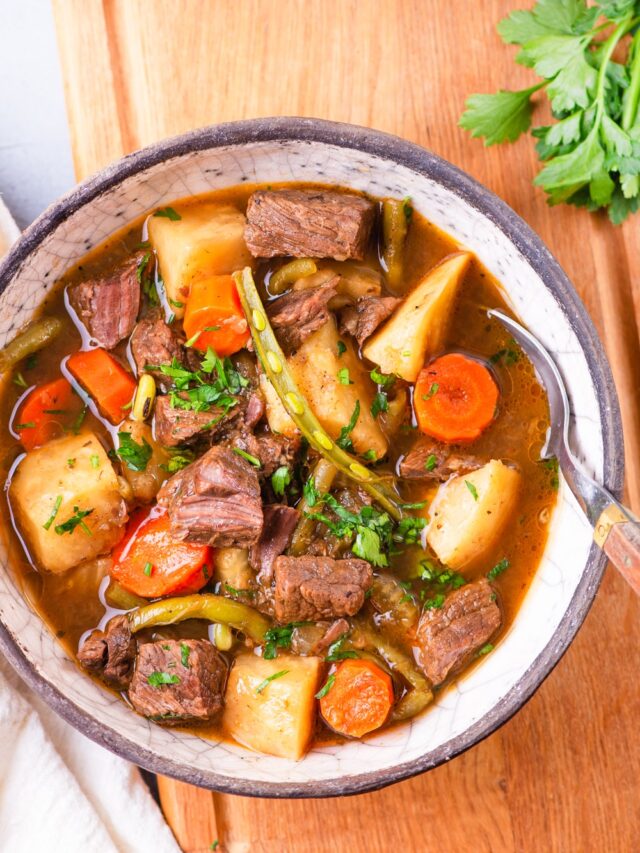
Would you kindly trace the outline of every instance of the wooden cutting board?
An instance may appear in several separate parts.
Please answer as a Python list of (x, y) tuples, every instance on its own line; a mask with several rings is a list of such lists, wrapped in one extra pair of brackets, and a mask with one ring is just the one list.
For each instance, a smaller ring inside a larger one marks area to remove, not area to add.
[[(640, 511), (640, 217), (616, 229), (606, 219), (567, 207), (548, 209), (542, 193), (531, 186), (537, 163), (529, 138), (510, 146), (486, 149), (456, 127), (467, 94), (529, 84), (529, 72), (513, 63), (514, 50), (501, 44), (493, 26), (520, 0), (342, 0), (53, 0), (77, 176), (83, 178), (123, 154), (161, 138), (214, 122), (269, 115), (317, 116), (375, 127), (417, 142), (461, 166), (505, 199), (545, 240), (572, 279), (604, 339), (618, 387), (626, 437), (628, 499)], [(531, 701), (503, 728), (468, 753), (426, 775), (373, 794), (330, 801), (269, 801), (218, 795), (161, 778), (160, 789), (164, 811), (184, 851), (207, 851), (216, 839), (224, 851), (323, 851), (359, 853), (388, 850), (501, 851), (630, 851), (637, 848), (640, 831), (638, 799), (639, 738), (640, 604), (610, 568), (591, 612), (571, 649)]]

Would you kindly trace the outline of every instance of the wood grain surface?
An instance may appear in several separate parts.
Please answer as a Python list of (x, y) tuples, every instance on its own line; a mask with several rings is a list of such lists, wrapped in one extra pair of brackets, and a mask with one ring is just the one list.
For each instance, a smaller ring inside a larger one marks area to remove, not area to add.
[[(566, 207), (549, 209), (541, 192), (531, 186), (537, 161), (530, 138), (507, 147), (486, 148), (456, 127), (464, 99), (469, 93), (528, 84), (531, 73), (513, 63), (514, 50), (501, 44), (493, 25), (514, 6), (532, 4), (513, 0), (181, 0), (53, 0), (77, 175), (81, 179), (124, 153), (169, 135), (214, 122), (269, 115), (317, 116), (375, 127), (417, 142), (465, 169), (507, 201), (544, 239), (572, 279), (605, 342), (619, 391), (626, 439), (627, 499), (640, 511), (640, 285), (640, 216), (617, 229), (602, 217)], [(392, 849), (426, 851), (630, 851), (638, 849), (640, 826), (638, 787), (640, 694), (638, 690), (640, 603), (610, 567), (591, 612), (567, 655), (529, 703), (504, 727), (465, 755), (421, 777), (369, 795), (330, 801), (263, 801), (211, 794), (161, 779), (162, 803), (183, 850), (204, 852), (216, 840), (224, 851), (323, 851), (360, 853)]]

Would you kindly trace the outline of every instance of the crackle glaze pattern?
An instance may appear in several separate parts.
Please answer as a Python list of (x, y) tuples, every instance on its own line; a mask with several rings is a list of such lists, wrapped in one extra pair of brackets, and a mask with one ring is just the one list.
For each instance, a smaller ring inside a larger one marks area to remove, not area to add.
[[(314, 180), (347, 185), (380, 196), (411, 196), (418, 210), (473, 251), (501, 282), (514, 309), (556, 357), (570, 389), (574, 446), (589, 471), (601, 480), (606, 461), (615, 468), (608, 485), (619, 488), (621, 474), (612, 461), (621, 452), (616, 399), (598, 342), (577, 298), (544, 247), (504, 205), (451, 167), (410, 144), (361, 129), (292, 120), (263, 120), (198, 132), (148, 156), (136, 155), (123, 161), (129, 174), (119, 184), (118, 166), (106, 171), (104, 185), (81, 189), (38, 222), (26, 257), (15, 254), (5, 263), (0, 310), (0, 347), (28, 320), (56, 279), (86, 252), (138, 214), (181, 197), (238, 183)], [(567, 487), (563, 483), (544, 559), (513, 625), (491, 656), (450, 688), (430, 711), (411, 723), (366, 741), (318, 749), (298, 763), (251, 753), (228, 742), (219, 743), (155, 726), (136, 716), (122, 703), (82, 674), (17, 591), (4, 553), (0, 582), (0, 615), (4, 628), (0, 639), (10, 659), (60, 712), (98, 741), (145, 765), (205, 785), (246, 794), (309, 796), (370, 789), (409, 775), (448, 759), (493, 730), (519, 707), (553, 666), (581, 623), (599, 582), (604, 562), (591, 549), (591, 531)]]

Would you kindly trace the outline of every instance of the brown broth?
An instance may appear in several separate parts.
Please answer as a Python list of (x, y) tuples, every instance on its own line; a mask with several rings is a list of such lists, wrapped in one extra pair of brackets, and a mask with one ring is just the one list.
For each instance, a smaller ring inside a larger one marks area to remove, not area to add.
[[(464, 282), (447, 341), (447, 350), (461, 350), (490, 362), (501, 390), (498, 417), (471, 449), (481, 457), (509, 459), (522, 470), (524, 486), (518, 514), (490, 555), (466, 574), (470, 578), (484, 575), (497, 562), (507, 557), (510, 568), (495, 580), (504, 612), (503, 632), (513, 620), (539, 563), (546, 542), (549, 519), (556, 500), (552, 473), (537, 461), (549, 422), (546, 396), (536, 378), (531, 363), (514, 344), (497, 321), (486, 318), (487, 306), (508, 310), (498, 282), (474, 259)], [(30, 604), (37, 610), (71, 655), (75, 655), (82, 635), (105, 619), (105, 607), (97, 594), (105, 571), (99, 561), (61, 574), (40, 573), (31, 562), (11, 521), (6, 502), (1, 533), (9, 554), (9, 564)], [(64, 290), (67, 285), (106, 272), (140, 245), (145, 217), (140, 217), (92, 251), (59, 281), (42, 305), (40, 313), (63, 318), (66, 328), (56, 341), (38, 355), (34, 367), (24, 362), (18, 366), (29, 387), (58, 377), (60, 360), (81, 347), (81, 336), (65, 310)], [(406, 292), (433, 266), (460, 246), (418, 213), (414, 213), (405, 252)], [(0, 475), (5, 482), (22, 449), (8, 430), (11, 414), (26, 391), (8, 379), (2, 389), (3, 403), (0, 413)], [(246, 185), (174, 202), (181, 205), (217, 201), (245, 209), (248, 197), (258, 187)], [(418, 433), (408, 422), (399, 434), (387, 464), (393, 470), (399, 457), (408, 450)], [(393, 559), (392, 568), (399, 577), (409, 577), (410, 567), (418, 557), (417, 549), (408, 548), (403, 557)], [(403, 484), (403, 493), (410, 502), (433, 497), (434, 486)], [(197, 623), (184, 623), (162, 632), (162, 636), (207, 636)], [(85, 424), (97, 433), (107, 448), (112, 445), (105, 423), (88, 412)], [(264, 292), (264, 276), (283, 262), (261, 263), (256, 277)], [(379, 271), (378, 251), (373, 247), (364, 263)], [(518, 353), (514, 364), (494, 356), (507, 348)], [(218, 738), (222, 735), (216, 726), (198, 730)], [(325, 729), (319, 735), (323, 743), (336, 738)], [(125, 345), (121, 344), (116, 353), (126, 359)], [(341, 266), (328, 260), (317, 265)]]

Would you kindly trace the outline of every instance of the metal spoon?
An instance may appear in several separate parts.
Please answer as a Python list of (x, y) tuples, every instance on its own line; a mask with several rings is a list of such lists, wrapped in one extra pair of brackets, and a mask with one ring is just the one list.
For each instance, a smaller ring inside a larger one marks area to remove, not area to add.
[(570, 414), (569, 403), (563, 380), (552, 358), (535, 337), (517, 322), (499, 310), (489, 309), (487, 314), (501, 322), (529, 357), (537, 371), (546, 390), (550, 409), (550, 427), (546, 443), (541, 452), (541, 459), (548, 459), (555, 456), (568, 484), (594, 529), (594, 541), (604, 552), (636, 593), (640, 594), (640, 520), (627, 508), (622, 505), (601, 485), (584, 473), (569, 447), (569, 428)]

